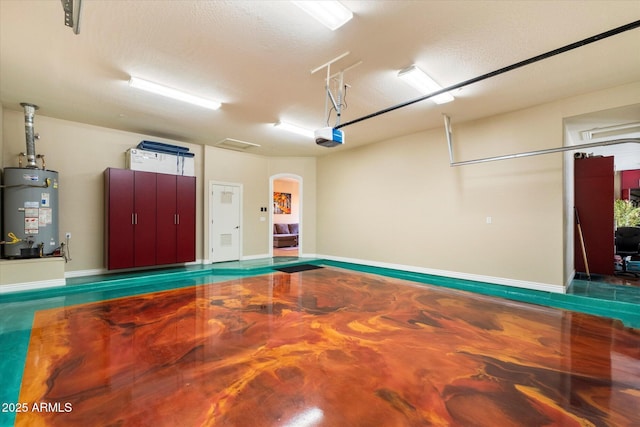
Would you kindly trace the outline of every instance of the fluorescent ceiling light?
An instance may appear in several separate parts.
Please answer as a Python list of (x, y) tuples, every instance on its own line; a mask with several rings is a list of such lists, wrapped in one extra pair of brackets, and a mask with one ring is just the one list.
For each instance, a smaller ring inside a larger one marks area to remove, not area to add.
[(220, 108), (221, 104), (220, 102), (196, 96), (168, 87), (132, 76), (129, 82), (129, 86), (167, 97), (213, 110)]
[(353, 13), (338, 1), (332, 0), (318, 1), (304, 0), (302, 1), (291, 1), (296, 5), (331, 30), (335, 30), (343, 25), (353, 17)]
[[(425, 95), (444, 89), (430, 77), (420, 69), (414, 65), (413, 65), (398, 72), (398, 76), (410, 85)], [(430, 98), (430, 99), (437, 104), (442, 104), (453, 101), (454, 97), (448, 93), (444, 93)]]
[(279, 122), (274, 124), (275, 128), (281, 129), (293, 133), (307, 137), (312, 138), (314, 137), (314, 131), (309, 129), (304, 128), (284, 122)]

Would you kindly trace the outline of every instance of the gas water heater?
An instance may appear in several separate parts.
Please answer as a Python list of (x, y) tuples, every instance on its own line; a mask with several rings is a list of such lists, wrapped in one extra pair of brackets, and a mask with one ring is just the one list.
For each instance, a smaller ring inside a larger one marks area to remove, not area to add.
[[(4, 169), (3, 200), (2, 206), (3, 214), (3, 257), (8, 258), (30, 258), (52, 255), (60, 248), (58, 224), (58, 172), (45, 169), (44, 155), (36, 155), (35, 140), (38, 136), (34, 133), (33, 122), (35, 111), (39, 108), (32, 104), (22, 103), (25, 115), (26, 153), (20, 153), (19, 162), (19, 167), (9, 167)], [(42, 159), (42, 168), (38, 167), (35, 159)], [(22, 167), (22, 160), (26, 155), (26, 165)]]

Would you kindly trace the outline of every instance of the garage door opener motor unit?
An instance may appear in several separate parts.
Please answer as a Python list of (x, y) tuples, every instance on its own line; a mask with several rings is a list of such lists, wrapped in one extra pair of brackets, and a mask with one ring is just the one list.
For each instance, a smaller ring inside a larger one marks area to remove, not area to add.
[[(346, 91), (350, 86), (344, 83), (344, 72), (360, 64), (361, 61), (356, 63), (333, 75), (331, 75), (330, 69), (332, 64), (350, 53), (346, 52), (323, 65), (311, 71), (313, 73), (325, 67), (327, 71), (325, 84), (325, 88), (327, 95), (325, 101), (326, 123), (329, 124), (331, 113), (334, 109), (336, 113), (336, 118), (335, 125), (319, 128), (314, 132), (315, 144), (326, 147), (333, 147), (345, 144), (344, 132), (339, 129), (341, 120), (342, 110), (345, 106)], [(333, 91), (332, 84), (334, 85)]]

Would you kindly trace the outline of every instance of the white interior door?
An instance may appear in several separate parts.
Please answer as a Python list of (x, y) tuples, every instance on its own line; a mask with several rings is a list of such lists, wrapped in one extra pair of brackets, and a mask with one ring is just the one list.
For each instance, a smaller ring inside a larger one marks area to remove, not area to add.
[(241, 192), (241, 187), (237, 185), (211, 184), (210, 189), (210, 247), (212, 252), (210, 258), (214, 262), (218, 262), (239, 260), (240, 256)]

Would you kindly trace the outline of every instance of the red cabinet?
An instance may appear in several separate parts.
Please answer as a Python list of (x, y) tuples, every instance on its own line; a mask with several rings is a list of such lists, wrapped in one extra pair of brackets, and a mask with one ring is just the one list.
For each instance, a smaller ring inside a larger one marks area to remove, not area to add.
[(156, 250), (157, 264), (163, 264), (189, 262), (195, 260), (195, 213), (196, 206), (195, 177), (158, 174), (157, 199), (158, 212), (157, 225), (157, 235), (158, 241)]
[(190, 177), (108, 168), (105, 172), (105, 262), (108, 269), (115, 269), (189, 262), (195, 260), (195, 177)]
[[(593, 157), (575, 160), (574, 179), (575, 186), (574, 190), (575, 206), (579, 216), (584, 242), (587, 261), (590, 273), (606, 275), (612, 275), (614, 268), (614, 214), (613, 210), (614, 200), (614, 156), (609, 157)], [(576, 226), (575, 235), (574, 252), (575, 270), (581, 272), (586, 272), (579, 232)]]

